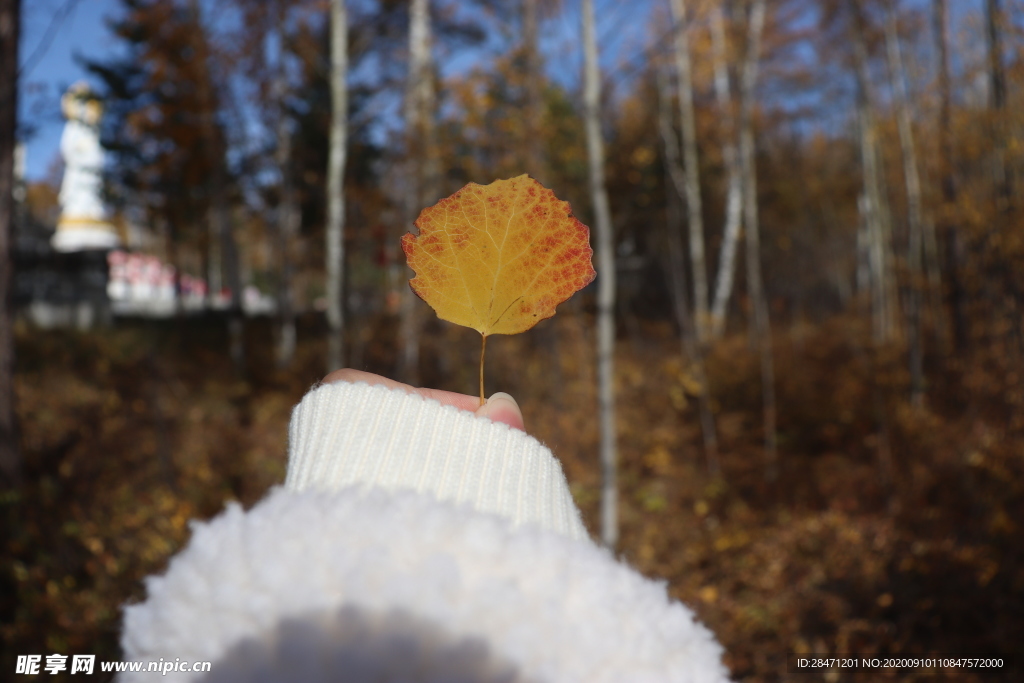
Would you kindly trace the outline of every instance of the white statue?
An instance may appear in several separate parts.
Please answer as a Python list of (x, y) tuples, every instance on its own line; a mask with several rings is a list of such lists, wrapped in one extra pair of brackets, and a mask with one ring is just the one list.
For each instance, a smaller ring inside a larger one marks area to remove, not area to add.
[(59, 146), (66, 165), (59, 197), (61, 215), (51, 243), (57, 251), (66, 252), (113, 249), (121, 244), (116, 228), (110, 223), (101, 198), (104, 153), (99, 140), (99, 125), (102, 115), (102, 104), (86, 83), (80, 82), (70, 87), (61, 100), (63, 113), (67, 121)]

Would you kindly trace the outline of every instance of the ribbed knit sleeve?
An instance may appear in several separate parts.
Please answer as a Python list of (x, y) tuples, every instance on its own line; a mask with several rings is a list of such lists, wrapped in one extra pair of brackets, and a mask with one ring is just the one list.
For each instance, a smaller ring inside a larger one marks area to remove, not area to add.
[[(688, 608), (668, 596), (665, 583), (647, 580), (588, 539), (558, 463), (545, 447), (521, 431), (397, 390), (363, 384), (334, 383), (311, 390), (292, 414), (288, 480), (248, 511), (233, 503), (216, 519), (195, 524), (188, 546), (172, 558), (165, 574), (146, 579), (146, 600), (126, 607), (122, 640), (124, 660), (157, 665), (166, 683), (334, 683), (441, 683), (726, 683), (721, 646)], [(154, 679), (146, 668), (119, 674), (119, 683), (140, 683)], [(195, 662), (211, 662), (208, 672), (190, 670)]]
[(331, 491), (357, 484), (388, 490), (409, 490), (431, 494), (440, 500), (470, 505), (478, 511), (502, 515), (517, 525), (531, 524), (578, 539), (588, 538), (560, 465), (547, 448), (524, 432), (401, 390), (358, 383), (328, 383), (308, 393), (294, 410), (289, 431), (289, 462), (285, 488), (296, 492), (308, 490)]

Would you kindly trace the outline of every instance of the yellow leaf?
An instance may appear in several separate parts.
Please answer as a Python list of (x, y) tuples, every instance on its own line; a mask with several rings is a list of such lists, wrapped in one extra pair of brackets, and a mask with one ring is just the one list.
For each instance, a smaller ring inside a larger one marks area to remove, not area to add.
[(422, 211), (415, 224), (420, 233), (403, 235), (402, 244), (408, 263), (417, 275), (410, 283), (415, 293), (432, 307), (441, 319), (475, 329), (483, 335), (520, 333), (555, 314), (555, 307), (595, 278), (588, 228), (572, 215), (570, 206), (526, 174), (507, 180), (498, 180), (485, 187), (472, 182), (451, 196)]

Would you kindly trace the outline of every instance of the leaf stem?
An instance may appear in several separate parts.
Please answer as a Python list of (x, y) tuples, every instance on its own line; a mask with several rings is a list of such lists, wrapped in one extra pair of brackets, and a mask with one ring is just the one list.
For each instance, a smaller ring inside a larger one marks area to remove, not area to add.
[(482, 341), (480, 363), (479, 381), (480, 389), (480, 406), (484, 406), (485, 402), (484, 379), (484, 367), (487, 335), (482, 334)]

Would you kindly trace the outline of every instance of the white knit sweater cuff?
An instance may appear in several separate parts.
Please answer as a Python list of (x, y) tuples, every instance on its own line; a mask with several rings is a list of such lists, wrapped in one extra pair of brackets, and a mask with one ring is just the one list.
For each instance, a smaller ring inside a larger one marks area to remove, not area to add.
[(501, 515), (517, 525), (534, 523), (545, 529), (578, 539), (588, 538), (559, 463), (544, 445), (521, 431), (402, 390), (357, 383), (336, 382), (320, 386), (307, 394), (293, 412), (289, 429), (289, 461), (285, 487), (290, 490), (336, 490), (355, 484), (390, 490), (408, 489), (433, 495), (438, 499), (472, 506), (477, 511)]

